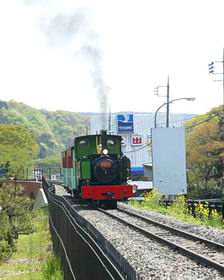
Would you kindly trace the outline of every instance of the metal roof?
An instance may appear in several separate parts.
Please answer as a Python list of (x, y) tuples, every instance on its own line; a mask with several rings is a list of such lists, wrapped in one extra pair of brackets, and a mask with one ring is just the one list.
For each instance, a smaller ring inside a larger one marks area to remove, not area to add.
[(153, 188), (153, 182), (151, 181), (135, 181), (129, 180), (128, 183), (132, 185), (136, 185), (138, 190), (151, 189)]

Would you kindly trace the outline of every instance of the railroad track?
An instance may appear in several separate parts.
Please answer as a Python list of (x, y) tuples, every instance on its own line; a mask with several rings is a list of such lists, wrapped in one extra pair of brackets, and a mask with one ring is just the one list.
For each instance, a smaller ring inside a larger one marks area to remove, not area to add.
[[(191, 280), (196, 279), (215, 280), (219, 280), (223, 279), (223, 270), (211, 265), (204, 260), (197, 260), (196, 262), (194, 257), (190, 257), (177, 248), (177, 244), (190, 250), (194, 251), (191, 243), (202, 243), (196, 240), (190, 241), (183, 238), (183, 241), (174, 240), (176, 244), (170, 247), (159, 242), (152, 238), (142, 234), (130, 227), (123, 224), (113, 217), (109, 217), (101, 212), (86, 205), (81, 205), (70, 196), (66, 196), (67, 203), (74, 209), (85, 219), (99, 231), (97, 234), (91, 231), (91, 236), (97, 241), (100, 233), (105, 239), (107, 245), (105, 246), (107, 253), (112, 257), (111, 261), (120, 264), (121, 262), (121, 257), (127, 260), (123, 267), (126, 267), (127, 262), (138, 275), (139, 279), (145, 280), (152, 279), (178, 279)], [(122, 212), (118, 210), (109, 210), (106, 212), (114, 214), (118, 217), (123, 218), (131, 223), (136, 224), (140, 227), (149, 231), (149, 224), (143, 221), (139, 218), (137, 219)], [(206, 249), (202, 246), (210, 255), (209, 258), (221, 265), (220, 260), (224, 259), (222, 245), (218, 244), (220, 256), (216, 254), (216, 247), (208, 247)], [(209, 236), (213, 239), (222, 240), (218, 233), (214, 232), (214, 236), (211, 236), (212, 231), (201, 230), (193, 229), (194, 232), (202, 233)], [(168, 234), (158, 227), (154, 229), (154, 233), (160, 233), (165, 240)], [(203, 249), (198, 248), (196, 252), (204, 257)], [(150, 214), (151, 218), (157, 221), (159, 219), (158, 215), (154, 215)], [(114, 250), (120, 253), (120, 257), (114, 256)], [(169, 218), (163, 218), (164, 223), (169, 223)], [(173, 239), (181, 239), (177, 236), (172, 233)], [(126, 279), (136, 279), (137, 275), (134, 277), (129, 277)], [(129, 209), (130, 212), (138, 213), (137, 211)], [(172, 222), (172, 225), (181, 226)], [(101, 240), (99, 244), (105, 244)], [(217, 257), (213, 258), (215, 253)]]
[(155, 239), (155, 240), (168, 246), (184, 255), (189, 257), (195, 261), (209, 267), (211, 267), (224, 274), (224, 245), (202, 238), (197, 236), (166, 225), (162, 224), (150, 219), (134, 213), (125, 210), (121, 208), (116, 209), (118, 210), (107, 210), (99, 209), (99, 211), (113, 218), (135, 230), (147, 237)]

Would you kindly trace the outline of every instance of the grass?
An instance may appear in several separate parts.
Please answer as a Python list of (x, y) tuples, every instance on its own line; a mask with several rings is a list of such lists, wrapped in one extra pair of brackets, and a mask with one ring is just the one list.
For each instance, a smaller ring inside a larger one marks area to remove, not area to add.
[(52, 245), (49, 231), (48, 220), (48, 208), (44, 208), (36, 211), (36, 217), (32, 220), (36, 228), (35, 232), (29, 235), (20, 235), (17, 242), (17, 251), (13, 255), (9, 261), (0, 264), (0, 280), (38, 280), (49, 279), (62, 280), (63, 276), (60, 269), (60, 261), (53, 254), (52, 249)]
[(188, 211), (184, 196), (177, 196), (175, 201), (170, 207), (166, 207), (160, 204), (160, 200), (162, 200), (162, 196), (158, 190), (153, 190), (153, 191), (145, 195), (143, 202), (134, 201), (130, 201), (130, 205), (134, 207), (140, 208), (145, 210), (158, 212), (165, 215), (168, 215), (177, 219), (178, 220), (193, 224), (200, 224), (220, 229), (224, 229), (224, 222), (223, 222), (220, 214), (216, 210), (212, 210), (210, 217), (208, 207), (209, 206), (198, 203), (195, 210), (196, 214), (196, 218), (193, 217)]

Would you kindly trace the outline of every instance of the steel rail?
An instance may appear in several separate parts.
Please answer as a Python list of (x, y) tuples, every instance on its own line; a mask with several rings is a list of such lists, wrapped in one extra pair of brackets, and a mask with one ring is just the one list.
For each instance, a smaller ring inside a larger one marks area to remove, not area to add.
[[(224, 266), (217, 262), (212, 260), (211, 259), (204, 256), (186, 248), (182, 247), (182, 246), (172, 242), (160, 236), (153, 233), (138, 226), (120, 218), (102, 209), (97, 209), (101, 212), (117, 220), (122, 223), (139, 232), (145, 236), (148, 237), (152, 238), (159, 242), (164, 244), (172, 248), (173, 249), (178, 251), (186, 256), (190, 257), (193, 261), (196, 261), (204, 265), (212, 267), (223, 274), (224, 272)], [(129, 214), (129, 213), (130, 212), (126, 213)]]
[(140, 219), (148, 223), (152, 224), (156, 226), (162, 227), (162, 228), (171, 232), (193, 240), (201, 242), (207, 245), (212, 246), (218, 249), (222, 249), (224, 252), (224, 245), (220, 243), (214, 242), (210, 240), (203, 238), (191, 233), (186, 232), (182, 230), (163, 224), (151, 219), (146, 217), (139, 214), (136, 214), (129, 211), (124, 210), (123, 208), (119, 207), (117, 210), (124, 213), (129, 215)]

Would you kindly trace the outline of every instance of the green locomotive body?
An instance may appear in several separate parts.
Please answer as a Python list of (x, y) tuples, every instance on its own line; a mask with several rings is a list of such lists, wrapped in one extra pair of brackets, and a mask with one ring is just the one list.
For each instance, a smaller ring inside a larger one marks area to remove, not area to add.
[(104, 204), (112, 205), (116, 207), (117, 201), (125, 200), (132, 196), (133, 193), (132, 186), (127, 183), (127, 180), (130, 175), (130, 160), (122, 154), (121, 145), (122, 137), (118, 135), (108, 135), (104, 130), (99, 134), (76, 137), (74, 141), (74, 146), (73, 146), (62, 153), (63, 167), (63, 182), (66, 189), (74, 195), (81, 197), (84, 200), (93, 201), (94, 203), (99, 205)]

